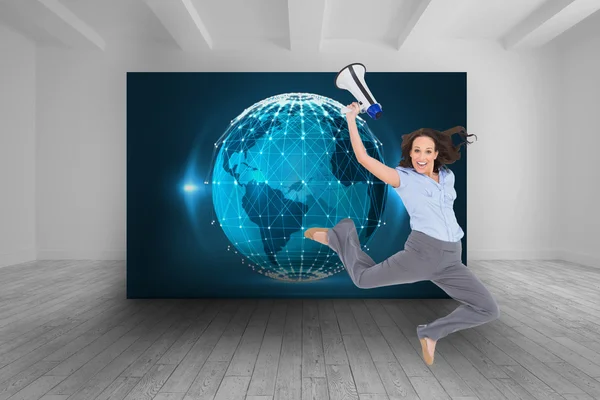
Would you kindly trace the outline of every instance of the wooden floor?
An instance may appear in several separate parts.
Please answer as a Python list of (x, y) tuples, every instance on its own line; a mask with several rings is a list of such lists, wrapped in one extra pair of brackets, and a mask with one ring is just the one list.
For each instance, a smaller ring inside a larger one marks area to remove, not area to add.
[(600, 399), (600, 270), (563, 262), (519, 261), (469, 262), (469, 267), (480, 277), (499, 301), (501, 313), (500, 319), (485, 325), (451, 334), (438, 342), (434, 366), (428, 368), (422, 360), (415, 326), (446, 314), (459, 304), (453, 300), (328, 300), (231, 300), (125, 300), (125, 262), (61, 261), (38, 261), (0, 269), (0, 400), (69, 399), (246, 399), (250, 400), (337, 399), (381, 400), (416, 399), (492, 400), (497, 399)]

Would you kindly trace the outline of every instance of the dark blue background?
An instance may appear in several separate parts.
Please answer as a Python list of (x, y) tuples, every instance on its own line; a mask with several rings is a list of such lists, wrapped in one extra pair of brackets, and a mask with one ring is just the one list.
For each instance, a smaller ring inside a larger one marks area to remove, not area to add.
[[(319, 281), (304, 283), (291, 283), (274, 280), (252, 271), (242, 260), (242, 256), (226, 249), (230, 243), (218, 224), (211, 225), (213, 213), (210, 186), (203, 186), (204, 177), (212, 167), (211, 160), (215, 142), (224, 133), (230, 122), (246, 108), (273, 95), (294, 92), (314, 93), (348, 104), (355, 100), (348, 91), (337, 89), (334, 84), (336, 73), (127, 73), (127, 298), (272, 297), (364, 298), (369, 297), (405, 298), (448, 298), (446, 294), (430, 281), (371, 289), (356, 289), (346, 271)], [(466, 126), (466, 73), (387, 73), (367, 72), (365, 79), (372, 93), (383, 108), (383, 117), (376, 121), (363, 114), (372, 132), (382, 141), (385, 163), (392, 167), (397, 165), (401, 156), (401, 136), (423, 127), (443, 130), (458, 125)], [(386, 223), (375, 234), (367, 252), (378, 263), (401, 250), (410, 232), (408, 217), (397, 194), (390, 186), (383, 219)], [(181, 188), (193, 151), (196, 155), (197, 172), (204, 202), (195, 222), (191, 223)], [(465, 232), (463, 240), (463, 261), (466, 265), (466, 208), (466, 149), (463, 145), (461, 160), (449, 166), (455, 172), (457, 197), (454, 206), (458, 222)]]

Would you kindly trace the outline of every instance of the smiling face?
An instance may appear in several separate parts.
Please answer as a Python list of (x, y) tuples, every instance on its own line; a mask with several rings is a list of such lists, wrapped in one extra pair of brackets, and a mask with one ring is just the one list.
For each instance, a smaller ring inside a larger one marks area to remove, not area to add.
[(425, 136), (419, 136), (413, 140), (410, 156), (412, 160), (412, 164), (417, 172), (429, 175), (433, 174), (434, 162), (438, 155), (438, 151), (435, 151), (435, 144), (432, 138)]

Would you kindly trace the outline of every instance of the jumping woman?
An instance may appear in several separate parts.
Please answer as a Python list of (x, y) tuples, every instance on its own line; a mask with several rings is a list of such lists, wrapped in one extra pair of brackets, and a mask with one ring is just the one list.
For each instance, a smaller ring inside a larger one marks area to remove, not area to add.
[(359, 163), (382, 181), (392, 186), (401, 198), (410, 218), (411, 232), (402, 250), (380, 263), (376, 263), (361, 248), (353, 219), (343, 219), (331, 228), (310, 228), (305, 233), (306, 237), (328, 246), (336, 252), (357, 287), (365, 289), (430, 280), (450, 296), (462, 304), (451, 313), (428, 324), (417, 326), (417, 335), (421, 344), (424, 361), (429, 365), (433, 364), (436, 342), (451, 333), (483, 324), (498, 318), (499, 310), (497, 302), (485, 286), (461, 261), (463, 231), (457, 222), (453, 208), (456, 192), (454, 188), (455, 176), (447, 166), (460, 158), (459, 147), (452, 144), (452, 134), (458, 134), (464, 139), (474, 135), (465, 133), (464, 127), (456, 127), (442, 132), (431, 129), (420, 129), (402, 137), (402, 159), (397, 167), (392, 168), (369, 156), (359, 135), (355, 119), (360, 109), (358, 103), (352, 103), (346, 116), (353, 150)]

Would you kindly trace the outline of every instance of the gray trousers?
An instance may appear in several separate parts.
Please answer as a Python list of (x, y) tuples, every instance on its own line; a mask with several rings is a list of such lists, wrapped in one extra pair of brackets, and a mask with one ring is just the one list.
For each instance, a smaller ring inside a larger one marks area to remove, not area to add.
[(461, 262), (462, 246), (461, 242), (448, 242), (437, 239), (418, 231), (412, 231), (407, 240), (404, 249), (380, 263), (376, 263), (361, 248), (353, 219), (343, 219), (327, 232), (329, 247), (335, 251), (347, 270), (352, 280), (357, 287), (365, 289), (430, 280), (454, 299), (463, 303), (450, 314), (425, 325), (418, 325), (417, 334), (419, 338), (427, 337), (437, 340), (459, 330), (477, 326), (495, 319), (499, 317), (499, 307), (493, 296), (477, 277)]

